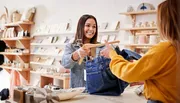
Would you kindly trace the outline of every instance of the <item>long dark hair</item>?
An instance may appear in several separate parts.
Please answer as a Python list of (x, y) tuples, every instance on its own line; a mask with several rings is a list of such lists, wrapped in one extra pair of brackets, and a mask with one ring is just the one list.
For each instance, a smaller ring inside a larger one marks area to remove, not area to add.
[(97, 21), (96, 18), (92, 15), (86, 14), (82, 16), (81, 17), (78, 22), (76, 33), (75, 38), (73, 43), (76, 43), (78, 39), (79, 40), (82, 40), (83, 45), (84, 43), (85, 36), (84, 33), (84, 29), (85, 23), (87, 20), (91, 18), (95, 20), (96, 24), (96, 32), (94, 36), (93, 37), (92, 39), (91, 37), (90, 43), (95, 44), (97, 43), (98, 27)]

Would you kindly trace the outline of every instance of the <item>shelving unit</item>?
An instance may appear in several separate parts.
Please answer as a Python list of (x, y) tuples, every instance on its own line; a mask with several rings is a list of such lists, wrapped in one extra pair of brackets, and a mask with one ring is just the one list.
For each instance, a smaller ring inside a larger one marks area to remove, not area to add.
[(38, 53), (31, 53), (31, 55), (36, 55), (43, 56), (47, 56), (58, 57), (62, 57), (62, 55), (54, 54), (46, 54), (40, 53), (42, 54)]
[(158, 12), (155, 10), (148, 10), (146, 11), (141, 11), (129, 12), (120, 13), (118, 14), (127, 15), (136, 15), (149, 14), (153, 14)]
[(0, 54), (5, 55), (13, 55), (18, 56), (22, 56), (31, 55), (28, 53), (17, 53), (5, 52), (0, 52)]
[[(136, 16), (139, 15), (155, 14), (158, 12), (155, 10), (149, 10), (147, 11), (141, 11), (133, 12), (129, 12), (119, 13), (122, 15), (130, 16), (132, 20), (132, 28), (121, 28), (120, 30), (128, 31), (131, 32), (132, 36), (133, 35), (135, 36), (133, 37), (143, 35), (149, 35), (147, 36), (152, 35), (157, 35), (160, 33), (155, 31), (157, 31), (157, 27), (135, 27), (136, 21)], [(129, 47), (133, 50), (136, 48), (141, 49), (146, 48), (146, 49), (151, 47), (154, 45), (150, 44), (123, 44), (128, 47)], [(138, 32), (140, 31), (147, 31), (145, 32)], [(151, 30), (151, 32), (146, 32), (150, 30)]]
[[(34, 22), (30, 21), (18, 21), (20, 22), (16, 22), (5, 24), (3, 25), (6, 27), (8, 27), (13, 26), (11, 27), (24, 25), (29, 25), (36, 24)], [(25, 29), (24, 28), (24, 30), (25, 30)]]
[[(55, 79), (57, 79), (63, 82), (61, 83), (63, 84), (60, 84), (62, 87), (66, 89), (70, 87), (69, 82), (70, 84), (70, 76), (66, 77), (64, 77), (56, 76), (52, 74), (48, 74), (37, 71), (32, 71), (31, 69), (31, 73), (34, 74), (40, 75), (40, 87), (44, 87), (44, 86), (49, 84), (51, 83), (53, 84)], [(75, 33), (73, 32), (66, 31), (68, 32), (54, 33), (35, 33), (32, 35), (34, 39), (39, 38), (41, 39), (45, 37), (58, 37), (59, 39), (63, 39), (60, 37), (67, 37), (75, 35)], [(59, 48), (63, 50), (63, 49), (65, 45), (66, 44), (58, 43), (59, 42), (55, 43), (36, 43), (32, 42), (30, 45), (32, 46), (30, 47), (38, 47), (47, 48), (52, 47)], [(52, 53), (40, 53), (36, 52), (32, 53), (31, 51), (31, 56), (32, 58), (37, 57), (48, 57), (56, 59), (61, 59), (62, 57), (63, 56), (58, 54)], [(43, 69), (52, 68), (61, 68), (56, 65), (48, 65), (43, 63), (31, 61), (30, 63), (33, 69), (34, 67), (43, 67)]]
[(52, 67), (58, 67), (54, 65), (43, 64), (45, 63), (34, 62), (30, 62), (30, 64), (39, 65)]
[(133, 27), (135, 27), (136, 19), (136, 15), (141, 15), (152, 14), (156, 14), (158, 12), (155, 10), (145, 10), (147, 11), (142, 11), (130, 12), (118, 13), (122, 15), (130, 16), (132, 20)]
[(146, 30), (157, 30), (157, 27), (141, 27), (139, 28), (123, 28), (119, 30), (122, 30), (129, 31), (134, 35), (135, 35), (137, 31)]
[(13, 41), (20, 40), (31, 40), (33, 38), (27, 37), (14, 37), (12, 38), (1, 38), (1, 40), (8, 41), (12, 41), (15, 40)]
[(9, 66), (5, 66), (1, 65), (0, 68), (2, 68), (10, 70), (25, 71), (30, 71), (30, 68), (26, 69), (18, 68), (11, 67)]
[(63, 44), (53, 43), (49, 44), (41, 43), (31, 43), (31, 46), (65, 46), (67, 44)]
[[(0, 40), (4, 41), (9, 48), (11, 48), (8, 50), (13, 50), (12, 47), (17, 47), (14, 49), (19, 49), (19, 51), (10, 51), (0, 52), (0, 54), (4, 55), (4, 56), (7, 60), (11, 61), (10, 65), (5, 64), (5, 62), (2, 66), (1, 64), (0, 67), (4, 69), (9, 73), (11, 73), (11, 70), (15, 70), (19, 72), (21, 75), (27, 82), (28, 84), (30, 81), (30, 68), (26, 68), (25, 69), (25, 64), (29, 65), (30, 59), (30, 52), (29, 54), (30, 48), (30, 40), (33, 38), (24, 36), (18, 37), (17, 36), (18, 32), (23, 31), (28, 31), (28, 33), (30, 33), (31, 25), (35, 23), (33, 22), (27, 22), (19, 21), (21, 22), (9, 23), (4, 25), (6, 30), (7, 29), (13, 27), (14, 27), (14, 31), (12, 32), (16, 32), (16, 36), (15, 34), (14, 37), (2, 37)], [(22, 68), (22, 66), (18, 67), (17, 66), (13, 66), (14, 64), (13, 65), (12, 61), (18, 61), (19, 61), (19, 65), (24, 65)], [(22, 52), (19, 48), (23, 49)], [(3, 31), (6, 33), (5, 30)], [(23, 51), (28, 50), (25, 52)], [(6, 35), (8, 35), (7, 34), (3, 34)]]

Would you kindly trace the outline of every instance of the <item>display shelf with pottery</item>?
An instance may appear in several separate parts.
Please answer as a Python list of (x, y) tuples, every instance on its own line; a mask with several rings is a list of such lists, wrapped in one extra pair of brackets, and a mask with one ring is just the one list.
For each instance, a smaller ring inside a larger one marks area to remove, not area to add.
[(133, 35), (135, 35), (137, 31), (148, 30), (157, 30), (157, 27), (136, 27), (132, 28), (121, 28), (120, 30), (130, 31)]
[(23, 71), (30, 71), (30, 68), (24, 69), (26, 68), (17, 68), (8, 66), (0, 65), (0, 69), (1, 68), (12, 70)]
[[(2, 39), (6, 44), (8, 48), (4, 50), (6, 51), (4, 52), (0, 52), (0, 54), (4, 55), (5, 59), (6, 59), (10, 60), (9, 61), (8, 65), (6, 65), (6, 60), (4, 62), (0, 67), (7, 71), (8, 73), (12, 73), (14, 70), (19, 72), (19, 73), (26, 82), (26, 83), (30, 83), (30, 70), (29, 66), (30, 58), (30, 42), (32, 38), (30, 37), (31, 25), (35, 24), (34, 23), (33, 21), (19, 21), (15, 20), (15, 21), (8, 23), (7, 23), (3, 25), (5, 28), (1, 37), (1, 41)], [(13, 64), (11, 65), (9, 65), (9, 64)]]
[[(156, 14), (157, 12), (155, 9), (155, 8), (152, 4), (148, 3), (142, 3), (138, 6), (137, 11), (128, 12), (120, 13), (118, 14), (124, 15), (131, 16), (132, 20), (132, 26), (135, 27), (136, 19), (136, 15), (140, 15), (151, 14)], [(129, 9), (129, 8), (130, 7), (126, 8)]]

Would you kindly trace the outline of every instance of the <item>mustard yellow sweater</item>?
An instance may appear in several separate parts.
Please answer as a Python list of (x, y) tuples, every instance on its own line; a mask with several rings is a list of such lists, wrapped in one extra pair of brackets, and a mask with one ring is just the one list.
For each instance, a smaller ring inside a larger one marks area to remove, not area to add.
[(162, 42), (157, 45), (151, 48), (142, 58), (137, 61), (133, 62), (129, 62), (119, 55), (117, 55), (115, 51), (111, 50), (109, 55), (111, 59), (110, 66), (112, 73), (121, 79), (128, 82), (132, 82), (145, 81), (144, 87), (144, 91), (146, 99), (159, 100), (163, 102), (164, 103), (175, 103), (176, 98), (177, 100), (177, 95), (176, 90), (177, 92), (176, 83), (176, 66), (177, 68), (176, 61), (176, 53), (175, 49), (171, 44), (170, 42)]

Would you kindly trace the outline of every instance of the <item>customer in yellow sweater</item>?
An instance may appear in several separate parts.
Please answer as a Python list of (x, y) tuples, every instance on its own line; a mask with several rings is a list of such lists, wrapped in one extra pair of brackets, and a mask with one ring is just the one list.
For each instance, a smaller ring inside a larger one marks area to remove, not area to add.
[[(145, 97), (148, 99), (148, 103), (180, 103), (180, 101), (178, 101), (179, 95), (178, 97), (177, 88), (176, 75), (178, 67), (178, 64), (180, 64), (180, 61), (178, 61), (180, 51), (178, 50), (180, 45), (180, 32), (177, 23), (178, 25), (178, 18), (180, 17), (177, 13), (177, 0), (167, 0), (163, 2), (158, 6), (157, 18), (158, 28), (158, 29), (160, 33), (160, 36), (164, 41), (154, 46), (140, 59), (134, 62), (130, 62), (126, 60), (121, 56), (116, 54), (116, 52), (112, 49), (108, 43), (106, 43), (106, 47), (107, 48), (102, 51), (101, 50), (101, 55), (111, 58), (110, 67), (112, 73), (121, 79), (125, 81), (130, 82), (145, 81), (144, 88)], [(156, 102), (159, 101), (161, 102)]]

